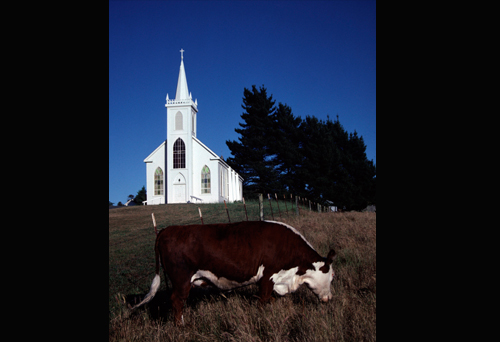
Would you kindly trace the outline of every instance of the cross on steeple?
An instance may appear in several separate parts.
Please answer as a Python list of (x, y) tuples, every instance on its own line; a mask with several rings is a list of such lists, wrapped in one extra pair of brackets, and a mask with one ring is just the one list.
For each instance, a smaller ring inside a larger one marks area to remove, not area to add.
[(183, 59), (183, 53), (184, 51), (181, 47), (180, 53), (181, 51), (181, 59)]

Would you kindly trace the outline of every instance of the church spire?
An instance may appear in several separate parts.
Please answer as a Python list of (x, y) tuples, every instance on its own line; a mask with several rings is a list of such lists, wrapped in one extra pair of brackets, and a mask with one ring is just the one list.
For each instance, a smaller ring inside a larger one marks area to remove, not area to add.
[(181, 61), (177, 87), (176, 93), (175, 100), (180, 100), (189, 99), (189, 93), (187, 83), (183, 60), (183, 54), (184, 50), (182, 49), (180, 50), (181, 54)]

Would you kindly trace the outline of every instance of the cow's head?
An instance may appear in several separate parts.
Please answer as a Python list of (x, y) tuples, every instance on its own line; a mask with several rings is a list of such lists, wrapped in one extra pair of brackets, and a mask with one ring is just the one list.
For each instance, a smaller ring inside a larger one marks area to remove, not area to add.
[(332, 265), (333, 260), (336, 256), (335, 250), (331, 249), (327, 257), (323, 261), (319, 261), (312, 264), (315, 268), (315, 270), (308, 269), (303, 277), (303, 282), (307, 284), (310, 289), (316, 294), (321, 301), (326, 302), (333, 298), (330, 290), (330, 286), (334, 276), (334, 273)]

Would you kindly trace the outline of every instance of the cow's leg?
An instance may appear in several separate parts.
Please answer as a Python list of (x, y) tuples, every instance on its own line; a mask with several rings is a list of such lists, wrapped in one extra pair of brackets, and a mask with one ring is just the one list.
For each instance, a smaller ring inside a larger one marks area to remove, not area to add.
[(260, 284), (259, 285), (260, 289), (259, 298), (260, 296), (259, 302), (262, 304), (268, 303), (271, 298), (272, 293), (273, 289), (273, 282), (269, 279), (269, 275), (267, 278), (264, 274), (264, 277), (260, 280)]
[(186, 284), (180, 287), (173, 287), (171, 298), (174, 315), (176, 325), (183, 324), (183, 316), (182, 314), (184, 302), (185, 302), (188, 296), (190, 288), (190, 284), (186, 282)]

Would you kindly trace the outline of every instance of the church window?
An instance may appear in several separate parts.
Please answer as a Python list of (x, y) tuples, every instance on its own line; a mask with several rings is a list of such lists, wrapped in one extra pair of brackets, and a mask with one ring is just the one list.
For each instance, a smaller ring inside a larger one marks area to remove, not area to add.
[(175, 116), (175, 130), (183, 130), (183, 117), (181, 112), (179, 111), (178, 111)]
[(182, 139), (178, 138), (175, 142), (173, 148), (173, 162), (174, 168), (185, 168), (185, 145)]
[(158, 167), (155, 172), (154, 181), (154, 194), (157, 195), (162, 195), (164, 194), (163, 177), (163, 172), (161, 168), (159, 167)]
[(228, 181), (228, 174), (227, 170), (223, 169), (221, 169), (220, 172), (220, 196), (223, 197), (227, 198), (228, 196), (228, 186), (229, 188)]
[(211, 186), (210, 181), (211, 183), (210, 176), (210, 169), (205, 165), (202, 170), (201, 177), (201, 193), (203, 194), (207, 194), (211, 193)]

